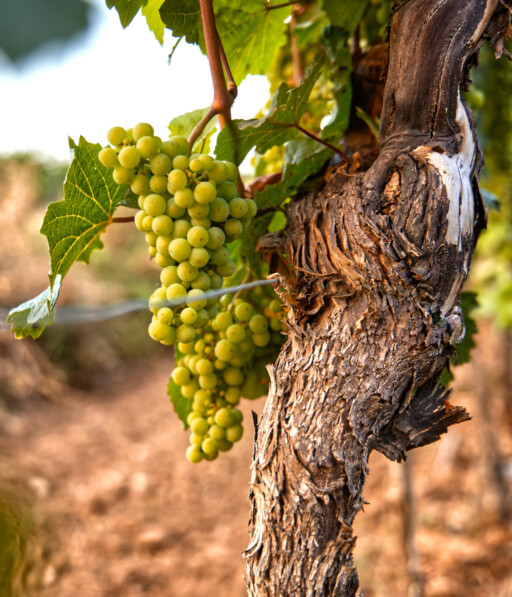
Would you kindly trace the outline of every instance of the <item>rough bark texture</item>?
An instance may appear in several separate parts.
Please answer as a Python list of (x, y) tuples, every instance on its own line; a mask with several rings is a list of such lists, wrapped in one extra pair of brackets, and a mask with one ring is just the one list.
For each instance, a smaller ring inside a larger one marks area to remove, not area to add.
[(323, 189), (291, 204), (286, 233), (266, 236), (261, 247), (282, 257), (292, 273), (281, 293), (290, 308), (290, 335), (271, 374), (271, 389), (257, 432), (251, 489), (251, 542), (246, 552), (249, 594), (255, 596), (354, 596), (359, 586), (352, 555), (354, 540), (351, 523), (363, 504), (363, 490), (369, 454), (374, 448), (399, 461), (408, 450), (437, 440), (449, 425), (466, 420), (465, 410), (448, 404), (448, 392), (437, 382), (464, 330), (458, 301), (479, 230), (484, 223), (484, 213), (476, 183), (480, 159), (472, 118), (459, 93), (484, 35), (498, 39), (510, 16), (507, 8), (496, 0), (411, 0), (395, 2), (390, 33), (390, 56), (381, 123), (381, 153), (367, 172), (350, 177), (338, 172)]

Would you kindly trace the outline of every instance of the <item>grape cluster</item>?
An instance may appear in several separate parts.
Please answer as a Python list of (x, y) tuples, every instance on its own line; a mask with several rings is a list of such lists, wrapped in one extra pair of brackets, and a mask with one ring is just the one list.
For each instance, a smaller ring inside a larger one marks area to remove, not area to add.
[[(134, 219), (138, 230), (144, 232), (150, 255), (162, 269), (160, 278), (161, 285), (150, 297), (149, 306), (154, 318), (149, 326), (149, 335), (156, 341), (169, 345), (177, 341), (187, 343), (195, 338), (197, 330), (205, 326), (216, 313), (216, 299), (202, 299), (206, 291), (222, 288), (223, 280), (234, 273), (236, 267), (225, 244), (238, 238), (256, 214), (257, 206), (253, 200), (240, 197), (237, 188), (238, 170), (235, 164), (215, 160), (207, 154), (191, 154), (187, 139), (176, 135), (164, 142), (154, 135), (153, 127), (146, 123), (139, 123), (132, 129), (126, 130), (121, 127), (110, 128), (107, 137), (110, 145), (99, 152), (99, 160), (106, 167), (113, 168), (113, 179), (120, 184), (129, 184), (133, 193), (137, 195), (140, 209)], [(171, 309), (173, 302), (181, 300), (187, 303)]]
[(268, 374), (264, 365), (274, 359), (283, 341), (284, 326), (282, 322), (283, 314), (280, 301), (275, 299), (260, 313), (261, 303), (254, 305), (240, 298), (231, 301), (231, 296), (227, 295), (220, 300), (220, 310), (208, 325), (201, 329), (200, 337), (190, 342), (178, 344), (178, 354), (171, 380), (180, 387), (181, 395), (190, 401), (190, 413), (187, 420), (191, 430), (190, 445), (185, 456), (193, 463), (215, 459), (220, 452), (229, 450), (243, 436), (242, 413), (236, 407), (242, 397), (253, 399), (265, 394), (268, 388)]

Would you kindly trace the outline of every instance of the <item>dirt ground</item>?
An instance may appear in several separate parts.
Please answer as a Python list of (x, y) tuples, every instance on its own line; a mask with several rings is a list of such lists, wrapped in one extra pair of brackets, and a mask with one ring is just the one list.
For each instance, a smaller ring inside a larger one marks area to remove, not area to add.
[[(0, 445), (0, 475), (18, 489), (34, 518), (43, 586), (35, 593), (43, 597), (134, 597), (139, 595), (185, 597), (204, 597), (213, 594), (232, 597), (245, 596), (242, 552), (247, 543), (248, 491), (252, 447), (250, 409), (261, 410), (262, 401), (244, 404), (247, 431), (239, 446), (213, 463), (190, 464), (183, 458), (188, 440), (164, 393), (171, 363), (161, 356), (155, 362), (125, 369), (123, 377), (93, 393), (71, 390), (61, 402), (36, 401), (20, 411), (4, 417)], [(452, 430), (441, 442), (417, 451), (409, 460), (413, 481), (417, 527), (415, 538), (426, 597), (510, 597), (512, 593), (512, 529), (495, 516), (492, 498), (486, 490), (479, 453), (478, 427), (474, 420)], [(355, 556), (366, 597), (407, 596), (406, 560), (402, 541), (403, 467), (375, 453), (371, 458), (366, 497), (368, 504), (356, 523), (357, 542)], [(470, 396), (460, 389), (455, 400), (472, 408)], [(507, 441), (501, 448), (510, 454)]]

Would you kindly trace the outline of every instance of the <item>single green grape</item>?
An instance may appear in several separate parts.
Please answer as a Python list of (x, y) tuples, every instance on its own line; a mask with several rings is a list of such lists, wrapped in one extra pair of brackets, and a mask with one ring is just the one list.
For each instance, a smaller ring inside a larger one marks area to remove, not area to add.
[(192, 445), (187, 448), (186, 453), (186, 458), (192, 463), (198, 463), (202, 461), (204, 457), (201, 449), (194, 445)]
[(161, 341), (171, 337), (174, 333), (174, 330), (167, 325), (158, 320), (151, 322), (148, 329), (149, 334), (152, 339), (156, 341)]
[(185, 355), (194, 353), (194, 342), (183, 343), (181, 342), (179, 343), (178, 344), (178, 349), (180, 353), (185, 354)]
[(145, 233), (145, 241), (149, 246), (156, 247), (156, 242), (158, 237), (157, 234), (152, 231), (150, 231)]
[(229, 181), (225, 181), (217, 186), (217, 195), (229, 201), (233, 199), (238, 196), (238, 192), (237, 188), (235, 184)]
[(229, 442), (234, 443), (238, 441), (242, 438), (243, 434), (243, 427), (239, 424), (234, 424), (226, 429), (226, 438)]
[(134, 220), (137, 230), (141, 231), (141, 232), (145, 230), (143, 227), (143, 221), (146, 216), (147, 218), (147, 213), (142, 209), (135, 214)]
[(182, 281), (186, 283), (193, 281), (197, 277), (198, 273), (198, 268), (193, 265), (188, 261), (182, 261), (178, 266), (177, 271), (178, 275)]
[(145, 195), (149, 193), (150, 189), (149, 178), (142, 174), (137, 174), (133, 179), (131, 183), (130, 187), (133, 193), (137, 195)]
[(163, 255), (169, 256), (168, 248), (172, 238), (171, 236), (163, 236), (161, 235), (157, 237), (156, 244), (157, 251)]
[(208, 262), (210, 257), (207, 249), (194, 247), (192, 249), (188, 260), (190, 264), (197, 268), (201, 268), (205, 266)]
[(180, 342), (190, 342), (194, 339), (196, 334), (195, 330), (191, 325), (183, 324), (176, 329), (176, 339)]
[(191, 227), (187, 234), (187, 240), (192, 247), (205, 247), (209, 239), (209, 232), (205, 229), (201, 227)]
[(231, 315), (229, 312), (225, 311), (220, 313), (216, 316), (215, 321), (217, 324), (219, 330), (226, 330), (233, 324), (233, 320)]
[(172, 161), (172, 166), (174, 169), (185, 170), (189, 165), (189, 159), (184, 155), (177, 155)]
[(168, 190), (171, 194), (175, 194), (179, 190), (186, 188), (188, 181), (187, 175), (183, 171), (178, 169), (174, 169), (169, 172), (168, 177)]
[(185, 213), (185, 209), (177, 205), (173, 197), (172, 197), (167, 200), (167, 207), (166, 212), (170, 217), (174, 219), (178, 219), (182, 217)]
[(252, 218), (256, 216), (258, 210), (257, 203), (252, 199), (246, 199), (246, 202), (248, 209), (247, 213), (247, 217)]
[(122, 167), (130, 169), (135, 168), (139, 165), (141, 159), (141, 155), (134, 146), (128, 146), (122, 148), (118, 154), (118, 158), (119, 162)]
[(248, 212), (248, 206), (245, 199), (237, 197), (230, 200), (229, 203), (230, 215), (234, 218), (240, 219), (245, 217)]
[(192, 159), (191, 158), (188, 166), (190, 170), (194, 173), (198, 173), (202, 171), (204, 168), (202, 161), (196, 158)]
[(189, 258), (192, 248), (188, 241), (184, 238), (174, 238), (169, 245), (169, 253), (172, 258), (181, 263), (186, 261)]
[(180, 283), (173, 283), (167, 287), (165, 294), (166, 298), (170, 301), (174, 299), (178, 299), (187, 296), (187, 291), (185, 287)]
[(191, 217), (190, 222), (192, 226), (200, 226), (208, 230), (211, 226), (211, 221), (208, 217), (200, 218)]
[(211, 259), (212, 264), (219, 266), (225, 264), (230, 257), (229, 252), (226, 246), (223, 246), (213, 252)]
[(192, 432), (198, 435), (203, 436), (207, 433), (210, 427), (208, 423), (205, 419), (201, 417), (197, 417), (191, 422), (190, 427)]
[(216, 343), (215, 348), (215, 356), (219, 359), (228, 362), (232, 359), (236, 352), (235, 345), (230, 341), (226, 339), (221, 339)]
[(226, 390), (225, 395), (225, 400), (230, 404), (235, 405), (239, 403), (241, 396), (241, 392), (240, 388), (236, 387), (230, 387)]
[(154, 193), (162, 195), (167, 192), (167, 177), (164, 175), (152, 175), (149, 181), (150, 190)]
[(261, 334), (268, 330), (268, 322), (264, 315), (257, 313), (251, 317), (249, 323), (249, 327), (252, 332), (256, 334)]
[(252, 340), (255, 345), (259, 347), (263, 347), (267, 345), (270, 341), (271, 335), (270, 337), (270, 332), (266, 331), (265, 332), (257, 334), (253, 334), (252, 336)]
[(193, 289), (188, 291), (187, 298), (187, 305), (193, 308), (198, 311), (204, 308), (206, 304), (206, 299), (202, 298), (205, 293), (199, 289)]
[(201, 448), (204, 453), (209, 456), (216, 455), (218, 452), (218, 444), (216, 440), (210, 437), (204, 440), (201, 445)]
[(202, 165), (204, 170), (208, 170), (212, 166), (213, 162), (214, 161), (212, 157), (207, 154), (198, 154), (196, 159), (200, 161)]
[(171, 375), (172, 379), (177, 385), (181, 386), (189, 383), (191, 378), (189, 370), (185, 367), (178, 367), (173, 370)]
[(108, 168), (113, 168), (120, 165), (117, 152), (111, 147), (107, 147), (99, 151), (98, 158), (102, 165)]
[(170, 265), (162, 270), (160, 274), (160, 278), (162, 285), (168, 287), (175, 283), (179, 283), (179, 278), (177, 274), (177, 265)]
[(158, 235), (165, 236), (170, 236), (172, 231), (173, 225), (173, 221), (168, 215), (162, 214), (163, 215), (156, 216), (153, 221), (152, 226), (153, 231)]
[(188, 325), (192, 325), (196, 322), (197, 318), (197, 312), (196, 310), (189, 307), (186, 307), (181, 311), (180, 316), (181, 322)]
[(218, 410), (215, 415), (215, 423), (221, 427), (226, 429), (230, 427), (235, 424), (235, 422), (231, 413), (233, 409), (229, 407), (225, 407)]
[(211, 278), (207, 273), (203, 271), (199, 271), (198, 275), (191, 283), (191, 287), (195, 289), (197, 288), (205, 291), (211, 288)]
[(160, 216), (166, 212), (167, 204), (165, 199), (161, 195), (155, 194), (147, 195), (144, 201), (144, 209), (147, 214), (153, 217)]
[(196, 366), (197, 370), (200, 375), (209, 375), (213, 373), (214, 369), (213, 364), (210, 360), (203, 358), (201, 358), (198, 362)]
[(119, 126), (115, 126), (108, 130), (107, 136), (108, 142), (112, 145), (117, 146), (121, 145), (127, 136), (127, 132), (124, 128)]
[(218, 380), (217, 376), (213, 373), (212, 373), (208, 375), (200, 375), (199, 378), (199, 384), (201, 388), (207, 390), (211, 390), (217, 386)]
[(122, 166), (116, 166), (113, 170), (113, 178), (116, 183), (121, 185), (124, 184), (130, 184), (134, 177), (135, 173), (133, 169), (126, 168)]
[(214, 181), (217, 183), (221, 183), (228, 179), (229, 173), (227, 165), (223, 162), (214, 160), (211, 167), (207, 171), (209, 179)]
[(227, 170), (228, 175), (227, 176), (227, 180), (228, 180), (235, 183), (235, 185), (238, 180), (239, 172), (237, 167), (234, 163), (230, 162), (225, 162), (225, 163)]
[(153, 247), (149, 246), (148, 249), (148, 253), (150, 257), (150, 258), (154, 258), (157, 254), (157, 252), (156, 247)]
[(211, 318), (209, 313), (207, 309), (202, 309), (198, 311), (197, 310), (198, 315), (198, 319), (197, 319), (195, 324), (194, 325), (195, 328), (201, 328), (205, 326), (209, 323)]
[(158, 266), (162, 268), (172, 265), (174, 261), (167, 253), (167, 255), (157, 252), (154, 256), (155, 261)]
[(160, 148), (160, 152), (165, 154), (171, 158), (171, 159), (178, 155), (179, 149), (179, 145), (175, 142), (171, 140), (168, 140), (163, 142)]
[(231, 259), (227, 259), (223, 264), (218, 266), (217, 270), (220, 275), (225, 278), (229, 277), (233, 275), (236, 269), (236, 264)]
[(213, 290), (217, 290), (223, 287), (223, 281), (222, 277), (218, 274), (214, 272), (211, 275), (209, 274), (211, 281), (211, 289)]
[(243, 227), (241, 222), (237, 219), (231, 218), (226, 221), (224, 225), (224, 230), (227, 235), (234, 237), (239, 237), (243, 231)]
[(153, 216), (148, 215), (143, 218), (142, 223), (143, 230), (147, 231), (148, 232), (152, 231), (152, 228)]
[(194, 190), (194, 197), (197, 203), (202, 204), (207, 204), (212, 202), (216, 198), (217, 193), (215, 185), (210, 182), (204, 181), (197, 184)]
[(171, 160), (166, 154), (160, 153), (150, 159), (149, 165), (151, 172), (155, 175), (160, 175), (160, 176), (168, 174), (171, 170), (172, 165)]
[[(227, 338), (232, 342), (237, 344), (241, 342), (246, 338), (246, 334), (245, 330), (243, 326), (239, 324), (232, 324), (227, 328), (226, 333)], [(236, 385), (235, 383), (230, 385)]]
[(132, 132), (133, 139), (136, 143), (143, 137), (148, 136), (152, 137), (154, 134), (154, 129), (150, 124), (146, 123), (138, 123), (133, 127)]
[(157, 316), (159, 320), (160, 321), (165, 324), (171, 326), (174, 316), (172, 309), (168, 307), (163, 307), (158, 310)]
[(248, 322), (254, 314), (254, 310), (251, 304), (246, 302), (242, 302), (236, 306), (234, 310), (235, 317), (242, 322)]
[(174, 199), (177, 205), (184, 208), (188, 208), (195, 204), (195, 201), (192, 189), (187, 188), (183, 188), (176, 191), (174, 195)]
[(186, 239), (189, 231), (192, 227), (189, 221), (184, 219), (178, 219), (174, 221), (173, 234), (173, 238), (181, 238)]
[(170, 140), (174, 142), (177, 145), (178, 149), (178, 154), (176, 155), (186, 155), (189, 153), (190, 149), (187, 139), (182, 136), (177, 135), (170, 137)]
[(155, 156), (158, 152), (159, 148), (159, 144), (155, 137), (151, 136), (144, 136), (139, 139), (136, 143), (136, 148), (141, 156), (141, 157), (145, 159), (149, 159)]
[(187, 209), (188, 215), (193, 219), (198, 219), (203, 218), (208, 216), (209, 212), (209, 208), (208, 204), (200, 204), (194, 201), (194, 204)]
[(208, 238), (207, 236), (207, 241), (205, 245), (208, 249), (215, 250), (220, 249), (224, 245), (225, 241), (225, 236), (224, 232), (221, 228), (217, 227), (211, 227), (207, 232)]
[(230, 367), (224, 370), (223, 377), (226, 383), (230, 386), (241, 386), (243, 383), (245, 378), (243, 372), (238, 368), (234, 367)]

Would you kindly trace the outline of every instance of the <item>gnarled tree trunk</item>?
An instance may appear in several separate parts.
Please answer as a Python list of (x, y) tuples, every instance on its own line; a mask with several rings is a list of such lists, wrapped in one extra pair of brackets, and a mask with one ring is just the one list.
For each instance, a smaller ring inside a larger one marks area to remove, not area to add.
[(481, 160), (472, 117), (459, 93), (484, 36), (496, 44), (510, 19), (509, 9), (499, 0), (397, 0), (391, 21), (389, 66), (381, 118), (380, 155), (367, 172), (349, 177), (338, 171), (324, 188), (292, 203), (286, 233), (266, 236), (261, 248), (277, 253), (288, 265), (291, 273), (281, 294), (290, 307), (290, 336), (271, 372), (271, 388), (257, 432), (251, 491), (251, 542), (246, 553), (250, 596), (355, 596), (359, 586), (354, 565), (352, 523), (363, 503), (363, 490), (369, 454), (375, 448), (393, 460), (403, 459), (405, 451), (437, 440), (449, 425), (468, 419), (464, 409), (447, 403), (449, 392), (437, 382), (464, 330), (458, 301), (484, 215), (476, 181)]

